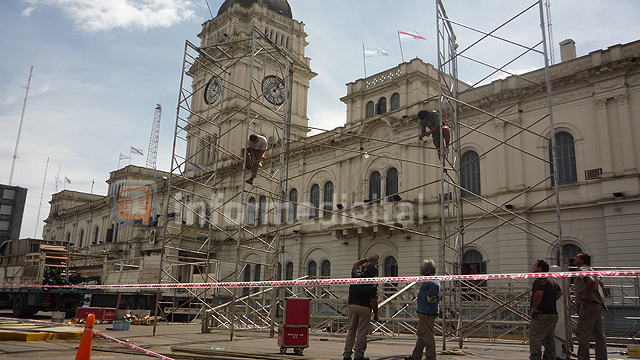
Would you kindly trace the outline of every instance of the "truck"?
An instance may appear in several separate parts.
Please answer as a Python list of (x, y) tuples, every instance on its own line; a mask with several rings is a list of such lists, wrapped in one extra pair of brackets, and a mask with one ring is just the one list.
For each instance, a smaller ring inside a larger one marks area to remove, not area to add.
[[(28, 239), (10, 240), (0, 245), (0, 269), (3, 279), (0, 291), (0, 309), (12, 308), (14, 317), (28, 317), (40, 311), (64, 311), (67, 316), (86, 317), (86, 313), (95, 313), (97, 320), (101, 316), (109, 321), (117, 310), (149, 310), (150, 314), (155, 314), (156, 298), (159, 294), (158, 304), (163, 313), (169, 313), (172, 321), (190, 320), (200, 313), (199, 309), (203, 307), (201, 300), (186, 289), (167, 289), (159, 292), (155, 288), (107, 289), (101, 288), (96, 285), (147, 284), (159, 284), (161, 259), (159, 254), (151, 254), (136, 258), (110, 258), (110, 254), (98, 255), (89, 255), (67, 249), (67, 242), (26, 238)], [(182, 282), (217, 282), (220, 277), (220, 262), (210, 259), (208, 271), (203, 271), (203, 266), (194, 261), (188, 268), (180, 269)], [(209, 290), (204, 298), (207, 303), (212, 303), (218, 294), (218, 290)], [(47, 287), (47, 285), (84, 285), (79, 289)], [(169, 269), (169, 264), (164, 264), (165, 270)]]

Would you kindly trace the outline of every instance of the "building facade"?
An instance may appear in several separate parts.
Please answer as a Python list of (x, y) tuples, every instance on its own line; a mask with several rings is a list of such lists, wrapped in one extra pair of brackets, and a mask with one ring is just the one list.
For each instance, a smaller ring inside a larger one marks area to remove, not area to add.
[[(458, 124), (448, 160), (458, 156), (458, 167), (445, 165), (445, 173), (431, 141), (419, 141), (417, 112), (438, 109), (438, 70), (417, 58), (385, 71), (347, 84), (345, 126), (307, 137), (307, 91), (314, 74), (304, 53), (306, 35), (302, 23), (294, 20), (287, 1), (226, 1), (215, 18), (203, 24), (200, 36), (202, 49), (248, 38), (254, 25), (289, 56), (296, 68), (291, 85), (291, 145), (288, 151), (286, 187), (276, 180), (282, 143), (276, 137), (280, 108), (264, 110), (261, 121), (249, 122), (241, 110), (245, 105), (239, 91), (207, 98), (203, 92), (218, 81), (197, 68), (191, 69), (193, 97), (186, 154), (206, 170), (186, 170), (185, 176), (192, 179), (189, 191), (171, 195), (181, 200), (169, 203), (165, 220), (161, 209), (167, 206), (167, 174), (154, 177), (152, 170), (131, 166), (112, 172), (107, 197), (64, 191), (54, 195), (44, 238), (66, 239), (85, 254), (107, 252), (114, 258), (138, 257), (161, 251), (162, 243), (149, 241), (151, 231), (169, 222), (185, 228), (174, 247), (201, 252), (205, 243), (211, 258), (230, 263), (241, 260), (244, 280), (309, 277), (348, 278), (354, 260), (379, 253), (381, 276), (414, 276), (422, 258), (434, 258), (441, 270), (447, 261), (461, 264), (461, 273), (501, 273), (528, 272), (537, 258), (558, 262), (557, 218), (554, 181), (558, 181), (563, 252), (570, 257), (581, 250), (592, 254), (595, 267), (640, 267), (638, 236), (640, 232), (640, 64), (640, 41), (613, 46), (576, 58), (572, 41), (563, 42), (563, 62), (550, 67), (554, 130), (550, 125), (546, 90), (535, 87), (545, 81), (544, 68), (472, 88), (460, 82)], [(228, 154), (240, 152), (247, 129), (270, 138), (271, 145), (254, 187), (244, 186), (240, 163)], [(130, 222), (122, 219), (119, 187), (131, 181), (144, 182), (156, 199), (151, 220), (135, 217)], [(443, 220), (450, 208), (441, 200), (459, 189), (462, 207), (460, 214), (464, 228), (455, 247), (461, 259), (447, 259), (441, 239)], [(254, 237), (245, 237), (246, 244), (259, 243), (270, 236), (279, 236), (282, 242), (277, 255), (237, 245), (229, 235), (239, 224)], [(227, 64), (224, 81), (239, 83), (251, 76), (251, 65), (244, 60)], [(267, 61), (253, 72), (282, 78), (286, 76), (276, 63)], [(220, 131), (207, 128), (206, 119), (218, 116), (230, 119), (220, 125)], [(553, 177), (551, 137), (555, 137), (558, 175)], [(229, 45), (229, 54), (244, 52), (245, 47)], [(216, 172), (216, 181), (213, 185), (200, 181)], [(190, 269), (178, 276), (185, 281), (193, 276)], [(442, 186), (442, 176), (452, 179)]]

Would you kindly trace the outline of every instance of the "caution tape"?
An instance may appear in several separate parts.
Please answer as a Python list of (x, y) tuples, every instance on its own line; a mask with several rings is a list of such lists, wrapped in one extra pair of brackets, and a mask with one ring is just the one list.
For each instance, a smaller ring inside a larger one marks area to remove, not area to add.
[(207, 288), (231, 288), (254, 287), (275, 287), (308, 286), (341, 285), (364, 284), (405, 283), (431, 281), (477, 281), (497, 279), (526, 279), (550, 277), (559, 278), (566, 278), (590, 276), (596, 276), (607, 277), (640, 275), (640, 269), (628, 269), (624, 270), (588, 271), (554, 272), (526, 273), (498, 274), (441, 275), (435, 276), (389, 277), (361, 278), (331, 279), (312, 279), (242, 282), (187, 283), (151, 284), (96, 285), (41, 285), (19, 284), (0, 284), (0, 286), (8, 288), (18, 287), (23, 288), (68, 289), (148, 289)]
[(149, 350), (130, 343), (105, 334), (99, 331), (85, 325), (73, 324), (67, 324), (47, 321), (30, 319), (24, 319), (12, 318), (0, 317), (0, 320), (5, 321), (11, 321), (27, 323), (46, 324), (61, 326), (84, 328), (86, 332), (89, 331), (96, 335), (106, 339), (120, 344), (141, 352), (147, 355), (156, 357), (165, 360), (175, 360), (171, 358), (154, 352)]

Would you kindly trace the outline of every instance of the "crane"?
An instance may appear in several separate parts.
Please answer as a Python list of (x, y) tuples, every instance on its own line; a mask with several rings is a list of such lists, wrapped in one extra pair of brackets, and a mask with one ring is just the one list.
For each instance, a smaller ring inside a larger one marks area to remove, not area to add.
[(161, 119), (162, 107), (158, 103), (155, 109), (151, 132), (147, 157), (146, 167), (155, 169), (156, 167), (157, 154), (159, 138), (159, 132)]

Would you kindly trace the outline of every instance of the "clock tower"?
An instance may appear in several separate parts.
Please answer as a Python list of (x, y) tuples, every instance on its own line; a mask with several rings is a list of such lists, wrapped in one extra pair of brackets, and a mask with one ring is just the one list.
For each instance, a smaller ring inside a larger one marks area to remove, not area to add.
[[(247, 131), (265, 136), (271, 144), (276, 144), (282, 140), (283, 122), (288, 121), (290, 108), (290, 137), (293, 141), (306, 137), (308, 121), (307, 114), (307, 99), (310, 80), (317, 75), (310, 70), (310, 59), (305, 57), (306, 35), (303, 23), (293, 19), (289, 3), (285, 0), (226, 0), (221, 6), (216, 17), (204, 23), (199, 37), (201, 41), (198, 61), (187, 71), (192, 79), (191, 115), (188, 121), (197, 129), (188, 141), (188, 151), (202, 165), (208, 166), (215, 160), (206, 148), (211, 148), (218, 134), (220, 138), (217, 142), (222, 149), (220, 161), (228, 157), (229, 152), (238, 154), (245, 145)], [(287, 89), (290, 93), (290, 103), (286, 103)]]

